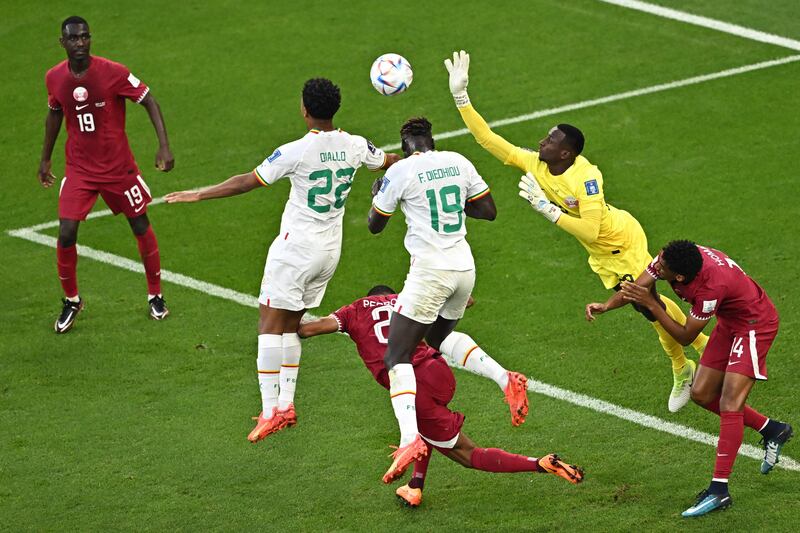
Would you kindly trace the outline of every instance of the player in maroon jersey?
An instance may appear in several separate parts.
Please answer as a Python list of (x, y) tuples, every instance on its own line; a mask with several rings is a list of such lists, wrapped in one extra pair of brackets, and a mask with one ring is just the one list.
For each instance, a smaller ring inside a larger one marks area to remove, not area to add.
[[(700, 516), (717, 509), (728, 507), (732, 502), (728, 490), (728, 479), (743, 438), (744, 424), (760, 432), (764, 443), (765, 455), (760, 471), (766, 475), (778, 461), (782, 446), (793, 436), (792, 426), (768, 418), (746, 404), (747, 397), (756, 380), (767, 380), (766, 355), (778, 331), (779, 319), (776, 309), (764, 290), (731, 259), (720, 251), (679, 239), (668, 244), (634, 283), (624, 283), (621, 290), (604, 304), (591, 303), (586, 306), (586, 318), (591, 321), (596, 315), (621, 306), (628, 302), (634, 302), (649, 309), (672, 337), (685, 346), (692, 342), (714, 316), (718, 319), (700, 360), (700, 367), (691, 388), (691, 397), (694, 402), (720, 416), (720, 432), (713, 478), (709, 488), (700, 493), (696, 503), (682, 514), (687, 517)], [(669, 282), (676, 294), (693, 306), (684, 326), (670, 318), (655, 301), (653, 287), (659, 278)]]
[[(428, 450), (423, 458), (415, 462), (414, 474), (409, 484), (397, 489), (396, 494), (405, 504), (418, 507), (422, 499), (422, 490), (432, 447), (462, 466), (492, 472), (520, 472), (527, 471), (554, 474), (572, 483), (580, 483), (583, 478), (583, 470), (560, 460), (556, 454), (549, 454), (539, 459), (510, 453), (496, 448), (478, 448), (461, 430), (465, 415), (450, 410), (447, 406), (454, 396), (456, 384), (452, 372), (439, 352), (423, 342), (415, 348), (411, 359), (417, 382), (416, 414), (419, 429)], [(325, 317), (301, 325), (298, 334), (303, 338), (338, 332), (347, 333), (356, 345), (359, 354), (367, 368), (379, 384), (388, 390), (390, 386), (388, 373), (383, 359), (388, 343), (387, 337), (392, 310), (397, 298), (396, 292), (387, 286), (379, 285), (370, 290), (367, 297), (361, 298)]]
[(64, 118), (67, 131), (65, 173), (59, 192), (59, 234), (57, 248), (58, 273), (65, 295), (62, 311), (54, 326), (57, 333), (65, 333), (71, 328), (78, 313), (83, 307), (77, 284), (77, 235), (80, 222), (86, 219), (99, 194), (114, 214), (124, 213), (137, 240), (147, 279), (150, 316), (159, 321), (169, 314), (161, 293), (160, 280), (160, 258), (157, 241), (146, 213), (146, 206), (153, 199), (132, 155), (125, 132), (125, 100), (130, 99), (146, 107), (160, 143), (155, 162), (158, 169), (165, 172), (171, 170), (174, 164), (160, 107), (146, 85), (139, 80), (124, 66), (101, 57), (90, 55), (91, 37), (88, 24), (83, 18), (74, 16), (62, 22), (60, 42), (68, 57), (46, 73), (49, 112), (46, 119), (44, 143), (37, 177), (44, 187), (51, 187), (56, 178), (51, 169), (51, 155)]

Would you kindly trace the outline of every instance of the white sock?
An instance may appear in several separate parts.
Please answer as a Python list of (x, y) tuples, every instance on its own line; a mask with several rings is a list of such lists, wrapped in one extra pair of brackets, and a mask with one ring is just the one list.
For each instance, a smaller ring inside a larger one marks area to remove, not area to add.
[(469, 335), (454, 331), (440, 344), (440, 351), (448, 357), (450, 361), (459, 366), (495, 381), (503, 391), (508, 384), (508, 377), (507, 370), (498, 363), (484, 351), (480, 347)]
[(258, 355), (257, 360), (258, 378), (262, 401), (262, 416), (265, 418), (271, 418), (273, 408), (278, 406), (280, 367), (281, 369), (282, 345), (281, 335), (267, 334), (262, 334), (258, 336)]
[(160, 293), (158, 294), (148, 294), (148, 302), (157, 296), (160, 297), (162, 297), (162, 294)]
[(80, 301), (80, 297), (81, 296), (77, 295), (73, 297), (66, 297), (66, 301), (67, 300), (73, 303), (76, 303)]
[(286, 410), (292, 402), (293, 404), (301, 354), (301, 346), (299, 336), (295, 333), (284, 333), (282, 336), (282, 363), (280, 369), (280, 391), (278, 403), (279, 410)]
[(416, 394), (416, 379), (413, 367), (410, 363), (401, 363), (395, 365), (389, 372), (391, 402), (400, 427), (401, 436), (400, 447), (406, 446), (412, 442), (418, 433), (415, 404)]

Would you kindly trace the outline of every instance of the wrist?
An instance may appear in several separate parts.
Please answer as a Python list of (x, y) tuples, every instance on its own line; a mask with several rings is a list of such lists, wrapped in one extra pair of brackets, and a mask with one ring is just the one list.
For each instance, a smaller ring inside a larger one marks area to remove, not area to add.
[(470, 105), (470, 100), (467, 92), (465, 91), (460, 91), (452, 94), (457, 108), (462, 108)]

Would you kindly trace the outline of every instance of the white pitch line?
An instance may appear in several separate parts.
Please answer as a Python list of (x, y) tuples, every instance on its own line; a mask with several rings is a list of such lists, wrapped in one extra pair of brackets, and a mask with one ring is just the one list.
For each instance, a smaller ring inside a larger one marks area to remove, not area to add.
[[(587, 108), (636, 97), (693, 85), (799, 61), (800, 55), (794, 55), (776, 59), (770, 60), (707, 74), (633, 90), (547, 109), (540, 110), (529, 113), (492, 121), (488, 123), (490, 127), (499, 127), (533, 120), (544, 117)], [(8, 230), (9, 234), (27, 230), (36, 232), (59, 226), (59, 221), (55, 220), (15, 230)], [(433, 136), (438, 140), (463, 136), (470, 133), (467, 127), (441, 133)], [(90, 213), (87, 218), (98, 218), (113, 214), (109, 209)], [(398, 143), (379, 147), (383, 150), (388, 151), (398, 149), (402, 146)], [(152, 200), (149, 205), (157, 205), (165, 202), (164, 196)], [(199, 190), (204, 187), (199, 187), (190, 190)]]
[(770, 44), (793, 50), (800, 51), (800, 41), (717, 20), (641, 1), (635, 0), (599, 0), (602, 2), (644, 12), (689, 24), (700, 26), (754, 41)]
[[(528, 387), (531, 391), (587, 408), (689, 440), (715, 446), (717, 440), (715, 436), (594, 398), (531, 379)], [(800, 54), (694, 77), (558, 107), (490, 122), (490, 126), (497, 127), (527, 121), (546, 116), (584, 108), (727, 77), (800, 60)], [(253, 296), (192, 278), (178, 273), (162, 270), (162, 279), (189, 288), (249, 307), (258, 307), (257, 299)], [(127, 270), (140, 273), (144, 271), (142, 263), (78, 244), (78, 254)], [(58, 226), (58, 220), (6, 232), (10, 235), (54, 248), (56, 244), (56, 238), (37, 233), (37, 231)], [(744, 444), (738, 454), (751, 458), (762, 459), (762, 453), (758, 448)], [(785, 455), (777, 466), (791, 470), (800, 471), (800, 464)], [(469, 130), (465, 128), (438, 134), (435, 139), (451, 138), (468, 134)], [(89, 219), (110, 215), (110, 209), (91, 213)], [(381, 147), (385, 150), (393, 150), (399, 148), (400, 144)], [(164, 197), (152, 200), (151, 205), (163, 203)], [(464, 368), (456, 364), (456, 368)]]
[[(618, 101), (684, 87), (733, 76), (772, 67), (800, 61), (800, 55), (793, 55), (780, 58), (692, 77), (602, 97), (542, 110), (507, 118), (495, 120), (488, 123), (490, 127), (499, 127), (533, 120), (544, 117), (606, 104)], [(434, 135), (436, 140), (463, 136), (470, 133), (467, 127)], [(400, 143), (381, 147), (385, 150), (395, 150), (401, 147)]]
[[(256, 297), (227, 288), (199, 280), (177, 273), (161, 269), (161, 279), (165, 281), (234, 302), (244, 306), (258, 308), (258, 302)], [(144, 273), (144, 268), (141, 262), (78, 244), (77, 253), (82, 258), (88, 258), (126, 270), (138, 273)], [(57, 238), (46, 235), (42, 235), (28, 229), (10, 230), (9, 235), (54, 248), (57, 246)]]
[[(646, 427), (671, 434), (685, 439), (713, 446), (717, 444), (717, 437), (700, 431), (582, 394), (557, 387), (531, 378), (528, 385), (530, 391), (609, 415)], [(162, 279), (169, 282), (248, 307), (257, 308), (259, 303), (255, 297), (177, 273), (162, 270)], [(91, 258), (132, 272), (143, 273), (144, 269), (140, 262), (78, 244), (78, 256)], [(51, 247), (56, 248), (56, 238), (39, 234), (29, 230), (22, 229), (9, 232), (14, 236)], [(753, 446), (744, 444), (738, 454), (759, 460), (763, 458), (763, 451)], [(800, 464), (783, 454), (779, 466), (789, 470), (800, 471)], [(462, 370), (466, 369), (448, 357), (444, 357), (449, 365)], [(306, 319), (313, 320), (318, 318), (309, 314)]]

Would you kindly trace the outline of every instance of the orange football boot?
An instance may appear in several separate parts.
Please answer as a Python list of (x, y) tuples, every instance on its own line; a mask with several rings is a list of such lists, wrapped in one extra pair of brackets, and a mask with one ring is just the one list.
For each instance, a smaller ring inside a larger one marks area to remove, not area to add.
[(294, 405), (292, 402), (285, 410), (280, 410), (276, 413), (281, 416), (282, 416), (286, 423), (286, 427), (293, 426), (297, 424), (297, 417)]
[(384, 483), (388, 484), (400, 477), (413, 462), (427, 455), (428, 451), (427, 446), (418, 433), (411, 443), (398, 449), (389, 456), (394, 459), (391, 465), (384, 475), (382, 479)]
[(286, 420), (277, 409), (277, 407), (273, 407), (271, 418), (267, 419), (263, 417), (263, 412), (257, 417), (252, 418), (257, 421), (255, 427), (247, 437), (249, 441), (255, 443), (263, 439), (267, 436), (281, 430), (287, 426)]
[(581, 468), (574, 465), (565, 464), (556, 454), (549, 454), (537, 460), (539, 465), (546, 473), (550, 473), (558, 476), (574, 484), (582, 483), (584, 476), (584, 472)]
[(511, 422), (513, 426), (519, 426), (524, 422), (528, 412), (527, 381), (527, 377), (520, 373), (514, 372), (508, 372), (508, 383), (504, 391), (505, 395), (505, 402), (508, 403), (512, 418)]
[(418, 488), (412, 488), (407, 484), (396, 489), (396, 496), (401, 500), (404, 505), (411, 507), (418, 507), (422, 501), (422, 489)]

